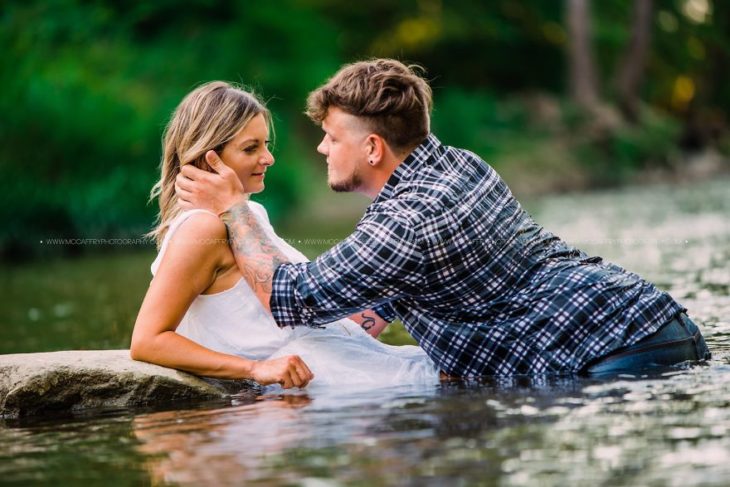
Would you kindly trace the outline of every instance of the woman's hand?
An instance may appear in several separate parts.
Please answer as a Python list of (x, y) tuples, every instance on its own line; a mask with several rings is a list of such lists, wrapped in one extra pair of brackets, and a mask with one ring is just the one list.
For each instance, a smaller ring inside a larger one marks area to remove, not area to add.
[(251, 368), (251, 378), (262, 385), (277, 383), (281, 384), (284, 389), (295, 387), (301, 388), (305, 387), (314, 377), (311, 371), (302, 359), (296, 355), (292, 355), (279, 358), (260, 361), (254, 363)]
[(179, 206), (184, 209), (205, 209), (220, 215), (235, 205), (248, 200), (249, 195), (244, 190), (242, 183), (234, 171), (224, 164), (216, 152), (211, 150), (206, 153), (206, 161), (215, 172), (208, 172), (197, 168), (190, 164), (184, 165), (176, 178), (175, 187)]

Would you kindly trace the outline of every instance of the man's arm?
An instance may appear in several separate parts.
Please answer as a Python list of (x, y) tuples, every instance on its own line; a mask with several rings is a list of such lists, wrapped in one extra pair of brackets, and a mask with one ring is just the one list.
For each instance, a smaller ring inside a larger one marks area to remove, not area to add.
[(273, 274), (278, 265), (289, 261), (278, 249), (261, 226), (248, 206), (248, 196), (244, 191), (242, 184), (233, 170), (226, 166), (214, 151), (209, 151), (206, 155), (206, 161), (215, 172), (206, 172), (189, 165), (183, 166), (176, 180), (176, 188), (179, 204), (183, 209), (200, 208), (208, 209), (219, 215), (225, 224), (228, 231), (231, 249), (239, 269), (243, 276), (265, 308), (270, 311), (270, 301)]
[(220, 215), (228, 231), (232, 251), (238, 267), (245, 279), (265, 308), (270, 311), (270, 302), (274, 272), (279, 265), (289, 261), (270, 238), (261, 226), (246, 202), (237, 204)]
[(370, 212), (358, 225), (355, 232), (312, 262), (280, 265), (275, 271), (272, 285), (271, 304), (272, 315), (279, 326), (294, 326), (303, 325), (315, 327), (355, 314), (359, 314), (366, 325), (373, 325), (368, 313), (362, 318), (362, 310), (374, 309), (387, 322), (395, 318), (395, 313), (389, 305), (405, 297), (418, 295), (422, 292), (424, 283), (424, 260), (417, 235), (409, 223), (391, 212)]
[(364, 310), (366, 311), (359, 312), (349, 316), (349, 319), (357, 323), (369, 334), (376, 339), (380, 334), (390, 323), (373, 310)]

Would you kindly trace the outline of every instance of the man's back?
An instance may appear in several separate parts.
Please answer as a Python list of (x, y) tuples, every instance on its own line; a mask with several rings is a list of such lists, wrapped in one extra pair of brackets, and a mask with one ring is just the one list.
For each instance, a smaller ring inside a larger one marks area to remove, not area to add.
[(470, 152), (441, 145), (435, 137), (431, 136), (398, 168), (362, 220), (394, 218), (411, 230), (421, 256), (421, 265), (414, 272), (418, 290), (393, 301), (379, 310), (390, 318), (397, 314), (410, 332), (446, 372), (459, 375), (562, 373), (578, 371), (590, 361), (651, 334), (662, 324), (684, 309), (670, 298), (636, 275), (571, 247), (537, 225), (519, 204), (494, 170)]

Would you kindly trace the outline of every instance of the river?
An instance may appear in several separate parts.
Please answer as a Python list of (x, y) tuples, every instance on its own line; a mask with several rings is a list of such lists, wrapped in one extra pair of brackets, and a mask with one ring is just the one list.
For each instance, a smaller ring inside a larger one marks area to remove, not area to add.
[[(258, 397), (244, 395), (227, 401), (156, 410), (113, 411), (63, 418), (0, 422), (0, 484), (99, 485), (225, 485), (260, 484), (321, 486), (340, 485), (618, 485), (728, 485), (730, 470), (730, 179), (680, 186), (652, 186), (541, 198), (526, 205), (537, 221), (572, 244), (643, 275), (680, 301), (702, 328), (714, 357), (709, 364), (652, 375), (618, 377), (608, 381), (580, 379), (510, 379), (444, 383), (434, 386), (410, 386), (369, 391), (333, 391), (315, 395), (271, 389)], [(49, 263), (37, 263), (4, 271), (1, 284), (5, 313), (1, 336), (3, 353), (71, 348), (112, 348), (124, 346), (144, 287), (135, 283), (148, 281), (148, 253)]]

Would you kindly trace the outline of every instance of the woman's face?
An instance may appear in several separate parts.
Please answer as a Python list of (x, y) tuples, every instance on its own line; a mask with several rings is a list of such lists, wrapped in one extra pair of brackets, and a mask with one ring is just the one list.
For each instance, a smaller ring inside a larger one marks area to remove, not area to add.
[(274, 158), (268, 148), (269, 140), (269, 129), (263, 114), (258, 114), (240, 130), (231, 141), (227, 143), (219, 155), (224, 163), (236, 172), (247, 193), (258, 193), (264, 189), (264, 180), (266, 169), (274, 163)]

